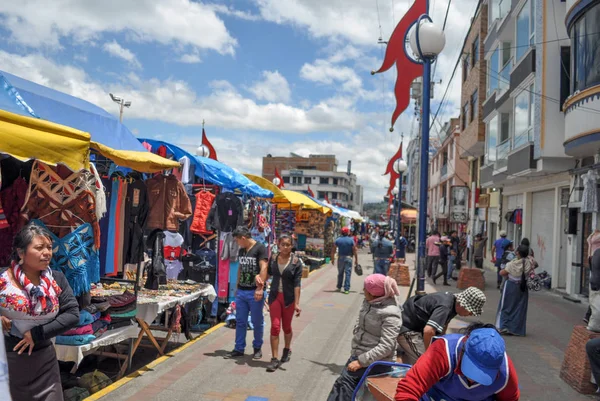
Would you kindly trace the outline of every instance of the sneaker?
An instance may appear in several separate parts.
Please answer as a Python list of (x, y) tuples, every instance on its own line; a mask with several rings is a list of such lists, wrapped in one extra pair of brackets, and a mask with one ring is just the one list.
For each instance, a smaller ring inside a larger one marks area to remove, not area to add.
[(286, 363), (290, 361), (290, 356), (291, 358), (292, 353), (291, 349), (285, 348), (284, 347), (281, 361), (282, 363)]
[(258, 360), (262, 358), (263, 356), (261, 348), (254, 348), (254, 352), (253, 357), (254, 360)]
[(341, 292), (343, 290), (341, 288), (337, 288), (336, 290), (337, 292)]
[(234, 350), (224, 356), (225, 359), (230, 359), (239, 358), (244, 356), (244, 353), (236, 350)]
[(345, 290), (344, 293), (345, 294), (349, 294), (349, 290)]
[(274, 372), (281, 366), (281, 362), (277, 359), (276, 358), (272, 358), (270, 363), (267, 367), (267, 372)]

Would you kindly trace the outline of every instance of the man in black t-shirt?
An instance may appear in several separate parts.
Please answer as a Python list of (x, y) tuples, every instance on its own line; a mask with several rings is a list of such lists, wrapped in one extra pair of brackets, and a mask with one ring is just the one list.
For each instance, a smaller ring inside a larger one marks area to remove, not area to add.
[(400, 348), (404, 351), (403, 362), (412, 365), (424, 353), (431, 343), (432, 338), (437, 335), (445, 334), (449, 322), (456, 316), (478, 316), (482, 313), (486, 298), (484, 293), (476, 287), (470, 287), (463, 292), (456, 294), (447, 292), (413, 296), (407, 300), (403, 306), (402, 319), (402, 328), (398, 341)]
[(234, 350), (226, 355), (225, 358), (236, 358), (244, 356), (249, 313), (254, 328), (253, 359), (262, 359), (262, 353), (264, 323), (263, 310), (264, 284), (267, 279), (268, 252), (264, 245), (253, 240), (250, 231), (245, 227), (239, 227), (232, 233), (240, 247), (239, 256), (238, 284), (235, 298), (236, 306), (236, 337)]

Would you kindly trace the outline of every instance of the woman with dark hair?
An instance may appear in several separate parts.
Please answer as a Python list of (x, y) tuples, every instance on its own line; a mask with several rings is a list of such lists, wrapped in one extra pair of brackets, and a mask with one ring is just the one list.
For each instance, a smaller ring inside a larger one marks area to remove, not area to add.
[(530, 245), (530, 242), (528, 238), (523, 238), (521, 241), (520, 245), (526, 246), (529, 250), (529, 254), (527, 256), (535, 257), (534, 256), (534, 252)]
[(430, 346), (408, 372), (405, 378), (399, 381), (394, 399), (396, 401), (424, 401), (437, 400), (458, 401), (462, 400), (483, 401), (493, 400), (498, 401), (518, 401), (520, 396), (517, 373), (511, 360), (506, 354), (504, 341), (494, 326), (489, 324), (473, 323), (460, 334), (451, 334), (434, 338)]
[[(291, 356), (291, 343), (293, 335), (292, 328), (292, 320), (295, 313), (298, 318), (301, 312), (300, 303), (301, 283), (303, 264), (292, 251), (292, 241), (288, 235), (281, 235), (278, 242), (278, 254), (272, 256), (269, 262), (267, 273), (272, 280), (268, 301), (271, 321), (271, 341), (272, 357), (271, 362), (267, 368), (267, 372), (274, 372), (284, 363), (289, 361)], [(285, 347), (280, 361), (278, 352), (279, 342), (279, 336), (283, 325)]]
[(502, 291), (497, 313), (496, 324), (502, 334), (526, 336), (526, 324), (528, 301), (527, 277), (533, 269), (530, 259), (528, 258), (529, 252), (529, 248), (524, 245), (520, 245), (517, 249), (516, 254), (516, 258), (509, 262), (504, 269), (500, 270), (500, 275), (506, 278)]
[(76, 326), (79, 321), (78, 303), (64, 275), (60, 272), (51, 270), (49, 266), (52, 258), (52, 242), (50, 233), (43, 228), (34, 224), (28, 224), (14, 238), (12, 266), (0, 274), (0, 316), (7, 354), (10, 390), (13, 401), (63, 401), (63, 396), (59, 368), (54, 347), (50, 339)]

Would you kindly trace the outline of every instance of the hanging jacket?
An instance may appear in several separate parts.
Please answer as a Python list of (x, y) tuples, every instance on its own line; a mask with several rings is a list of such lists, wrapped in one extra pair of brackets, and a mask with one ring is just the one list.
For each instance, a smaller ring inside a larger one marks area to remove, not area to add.
[(164, 247), (165, 235), (163, 231), (158, 228), (150, 233), (147, 240), (147, 247), (152, 249), (152, 260), (146, 265), (147, 273), (147, 280), (143, 288), (157, 290), (160, 284), (166, 284), (166, 269), (164, 255), (163, 251)]
[(143, 182), (139, 173), (129, 173), (129, 177), (135, 180), (128, 185), (125, 211), (124, 230), (123, 264), (137, 264), (143, 260), (144, 248), (144, 242), (143, 237), (144, 229), (148, 215), (148, 200), (146, 184)]
[(241, 200), (233, 193), (220, 193), (216, 198), (210, 210), (207, 223), (207, 228), (224, 232), (232, 232), (239, 226), (243, 225), (244, 208)]
[(195, 234), (199, 234), (204, 235), (213, 233), (207, 227), (207, 222), (211, 208), (215, 200), (216, 196), (210, 192), (206, 191), (201, 191), (196, 194), (196, 203), (193, 220), (190, 230)]
[(179, 221), (187, 220), (192, 214), (192, 210), (191, 203), (185, 189), (184, 185), (173, 176), (158, 175), (146, 181), (147, 190), (149, 201), (149, 209), (147, 225), (147, 229), (175, 230), (179, 230)]

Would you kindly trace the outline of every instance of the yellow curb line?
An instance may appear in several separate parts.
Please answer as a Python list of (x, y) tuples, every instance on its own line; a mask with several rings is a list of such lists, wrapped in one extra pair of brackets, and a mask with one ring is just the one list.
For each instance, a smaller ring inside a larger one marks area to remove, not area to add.
[(84, 401), (96, 401), (123, 386), (132, 380), (143, 375), (145, 373), (151, 370), (163, 362), (174, 356), (214, 332), (220, 328), (225, 326), (225, 323), (219, 323), (204, 332), (194, 339), (186, 343), (167, 354), (156, 359), (134, 372), (112, 384), (98, 392), (86, 398)]

